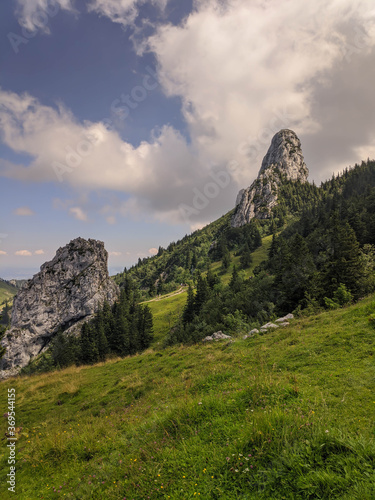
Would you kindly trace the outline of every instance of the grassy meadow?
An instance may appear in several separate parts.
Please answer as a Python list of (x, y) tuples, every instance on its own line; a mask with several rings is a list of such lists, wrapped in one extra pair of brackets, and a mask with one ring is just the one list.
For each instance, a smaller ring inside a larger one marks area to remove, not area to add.
[[(23, 500), (68, 498), (77, 499), (275, 499), (312, 499), (369, 500), (375, 498), (375, 423), (374, 365), (375, 329), (369, 318), (375, 310), (375, 297), (371, 296), (350, 307), (294, 320), (290, 326), (244, 340), (240, 336), (233, 342), (226, 341), (154, 351), (150, 349), (142, 354), (92, 366), (74, 367), (52, 373), (12, 379), (0, 383), (1, 400), (6, 413), (7, 388), (16, 389), (16, 426), (21, 428), (17, 445), (17, 494), (7, 492), (5, 478), (0, 484), (0, 498)], [(182, 301), (185, 293), (150, 304), (169, 315), (167, 301)], [(9, 471), (8, 454), (4, 437), (0, 460), (3, 479)], [(156, 323), (162, 320), (162, 312), (155, 309)], [(2, 422), (2, 436), (6, 431), (6, 418)]]

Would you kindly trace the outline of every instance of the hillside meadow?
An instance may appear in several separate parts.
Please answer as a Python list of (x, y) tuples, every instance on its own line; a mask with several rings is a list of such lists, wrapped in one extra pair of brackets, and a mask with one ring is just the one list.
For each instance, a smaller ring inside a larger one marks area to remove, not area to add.
[[(8, 387), (16, 389), (16, 426), (21, 428), (17, 443), (16, 495), (7, 491), (5, 480), (0, 483), (0, 498), (23, 500), (68, 498), (77, 499), (279, 499), (320, 499), (369, 500), (375, 498), (375, 443), (374, 348), (375, 328), (371, 322), (375, 304), (375, 296), (370, 296), (353, 306), (312, 316), (295, 319), (289, 327), (250, 338), (157, 350), (150, 349), (141, 354), (92, 366), (73, 367), (57, 372), (5, 380), (0, 385), (1, 398), (5, 414)], [(0, 459), (3, 479), (9, 471), (5, 436)], [(1, 430), (4, 437), (7, 422), (4, 417)], [(180, 301), (184, 293), (168, 299)]]

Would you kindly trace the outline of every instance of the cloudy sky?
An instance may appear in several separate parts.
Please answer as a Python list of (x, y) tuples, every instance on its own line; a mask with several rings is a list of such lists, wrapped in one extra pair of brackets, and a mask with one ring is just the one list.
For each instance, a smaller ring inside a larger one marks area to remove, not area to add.
[(233, 208), (237, 191), (253, 181), (274, 133), (283, 128), (292, 128), (300, 138), (311, 179), (319, 183), (334, 173), (369, 157), (375, 158), (375, 4), (370, 0), (69, 0), (11, 0), (0, 4), (1, 49), (0, 54), (0, 277), (30, 277), (44, 261), (52, 258), (57, 248), (78, 236), (103, 240), (110, 254), (110, 271), (119, 270), (212, 220)]

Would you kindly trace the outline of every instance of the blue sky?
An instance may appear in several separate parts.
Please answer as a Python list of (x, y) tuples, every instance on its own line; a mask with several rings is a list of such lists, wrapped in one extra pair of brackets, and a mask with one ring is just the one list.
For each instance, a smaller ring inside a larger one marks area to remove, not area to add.
[(249, 185), (256, 175), (273, 134), (282, 128), (293, 128), (301, 140), (311, 180), (320, 181), (354, 163), (375, 156), (374, 49), (375, 42), (374, 9), (370, 0), (315, 1), (275, 0), (249, 2), (245, 0), (89, 0), (13, 0), (0, 5), (1, 50), (0, 55), (0, 277), (30, 277), (44, 261), (52, 258), (57, 248), (78, 236), (103, 240), (110, 255), (110, 271), (119, 270), (205, 224), (233, 208), (237, 190)]

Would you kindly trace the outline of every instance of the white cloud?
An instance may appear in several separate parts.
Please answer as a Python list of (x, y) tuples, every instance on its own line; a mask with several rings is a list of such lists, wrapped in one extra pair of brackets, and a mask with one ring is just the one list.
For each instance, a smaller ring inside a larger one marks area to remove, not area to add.
[[(260, 1), (234, 0), (224, 3), (220, 0), (197, 0), (195, 9), (181, 26), (163, 25), (148, 41), (148, 49), (155, 53), (159, 63), (160, 79), (166, 94), (182, 98), (184, 117), (189, 125), (192, 141), (202, 158), (218, 161), (234, 159), (242, 165), (234, 174), (241, 185), (245, 185), (256, 173), (273, 134), (281, 128), (294, 128), (298, 134), (317, 132), (319, 124), (311, 119), (312, 95), (315, 83), (324, 81), (335, 66), (347, 62), (349, 53), (354, 51), (353, 56), (368, 53), (375, 44), (374, 15), (372, 0), (317, 0), (313, 2), (302, 2), (298, 0), (276, 0)], [(366, 33), (361, 40), (349, 36), (348, 26)], [(246, 151), (246, 144), (256, 146), (248, 149), (250, 165), (239, 151)]]
[(74, 216), (77, 220), (83, 221), (87, 221), (88, 219), (87, 214), (79, 207), (73, 207), (69, 209), (69, 213)]
[(149, 254), (152, 255), (156, 255), (158, 253), (158, 249), (156, 248), (150, 248), (148, 251)]
[[(0, 91), (0, 130), (3, 142), (15, 151), (29, 154), (34, 158), (28, 166), (17, 165), (4, 161), (0, 162), (0, 173), (4, 176), (26, 181), (41, 182), (60, 181), (70, 185), (77, 190), (90, 190), (105, 189), (129, 194), (130, 198), (112, 213), (108, 212), (108, 216), (114, 216), (116, 211), (123, 215), (148, 212), (155, 215), (173, 212), (178, 221), (179, 203), (191, 200), (193, 187), (198, 183), (207, 180), (208, 167), (201, 164), (181, 134), (170, 126), (165, 126), (154, 133), (150, 142), (143, 141), (137, 148), (123, 141), (115, 131), (108, 130), (103, 123), (85, 122), (81, 125), (69, 111), (62, 107), (55, 109), (41, 104), (34, 98), (26, 94), (20, 96), (12, 92)], [(81, 220), (86, 220), (82, 209), (71, 205), (71, 201), (54, 200), (54, 207), (64, 208)], [(103, 176), (103, 165), (107, 166)]]
[(43, 249), (38, 249), (40, 250), (36, 250), (34, 253), (37, 255), (44, 255), (44, 253), (45, 253)]
[(169, 0), (93, 0), (88, 6), (88, 10), (96, 12), (107, 17), (116, 23), (126, 26), (133, 24), (139, 13), (139, 8), (143, 5), (148, 3), (158, 7), (163, 10)]
[(14, 214), (20, 216), (30, 216), (34, 215), (34, 213), (30, 208), (25, 206), (26, 207), (20, 207), (15, 210), (14, 209)]
[[(28, 166), (17, 165), (4, 161), (0, 162), (0, 173), (7, 177), (36, 182), (60, 181), (69, 185), (79, 193), (106, 189), (114, 195), (108, 211), (102, 212), (110, 225), (116, 216), (141, 216), (148, 213), (161, 222), (178, 223), (185, 220), (179, 208), (181, 203), (192, 206), (198, 190), (201, 194), (211, 181), (210, 173), (224, 168), (231, 162), (229, 169), (235, 182), (205, 201), (189, 223), (193, 229), (233, 207), (237, 188), (249, 185), (259, 169), (263, 155), (268, 148), (272, 135), (282, 128), (293, 128), (300, 137), (317, 134), (322, 123), (314, 113), (314, 93), (318, 85), (326, 85), (336, 68), (348, 64), (348, 59), (367, 55), (375, 45), (374, 13), (372, 0), (318, 0), (311, 2), (296, 0), (227, 0), (196, 0), (194, 8), (181, 25), (164, 24), (141, 46), (154, 54), (158, 63), (160, 81), (166, 94), (179, 97), (190, 136), (189, 141), (173, 127), (166, 125), (136, 147), (122, 140), (118, 134), (101, 123), (81, 122), (61, 105), (56, 109), (42, 104), (30, 95), (20, 95), (0, 90), (0, 129), (3, 142), (14, 151), (30, 155), (33, 159)], [(132, 1), (96, 0), (90, 3), (91, 9), (121, 24), (133, 22), (142, 2)], [(80, 220), (87, 220), (88, 203), (76, 199), (59, 205)], [(340, 160), (343, 166), (351, 160), (349, 155), (368, 150), (368, 138), (364, 135), (348, 145), (348, 155)], [(360, 39), (356, 34), (357, 30), (364, 34)]]
[(73, 12), (74, 11), (73, 2), (72, 0), (17, 0), (17, 15), (20, 25), (26, 29), (32, 32), (39, 30), (45, 33), (49, 33), (50, 31), (48, 27), (49, 20), (57, 14), (60, 10), (60, 9)]
[(7, 255), (7, 252), (0, 250), (0, 255)]
[(29, 251), (27, 250), (20, 250), (15, 252), (15, 255), (20, 256), (30, 256), (33, 254)]
[(108, 224), (112, 225), (116, 223), (116, 219), (115, 216), (110, 216), (106, 217), (106, 220)]
[(121, 256), (122, 254), (121, 252), (115, 251), (111, 251), (110, 253), (109, 251), (109, 256), (115, 256), (113, 257)]

